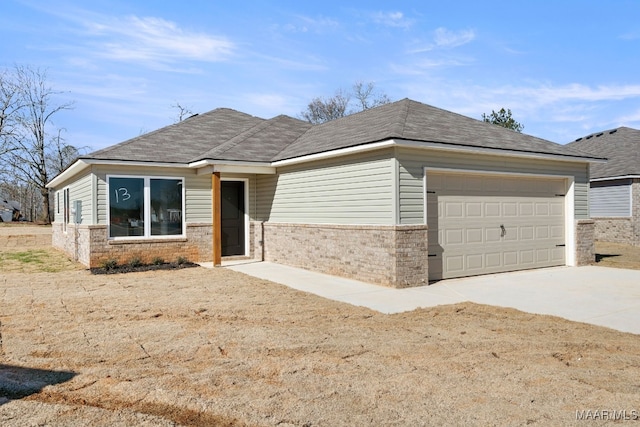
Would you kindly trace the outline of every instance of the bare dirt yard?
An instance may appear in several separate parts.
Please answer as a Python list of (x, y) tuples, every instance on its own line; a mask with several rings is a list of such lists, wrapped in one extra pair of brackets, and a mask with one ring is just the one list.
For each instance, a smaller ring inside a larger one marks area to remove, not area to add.
[[(554, 317), (528, 314), (516, 310), (466, 303), (390, 315), (335, 302), (221, 268), (213, 270), (201, 268), (106, 275), (93, 275), (34, 237), (38, 231), (6, 226), (0, 228), (0, 425), (95, 426), (220, 426), (510, 425), (604, 425), (619, 417), (622, 424), (636, 424), (640, 411), (640, 336)], [(621, 247), (614, 250), (601, 260), (623, 259)]]

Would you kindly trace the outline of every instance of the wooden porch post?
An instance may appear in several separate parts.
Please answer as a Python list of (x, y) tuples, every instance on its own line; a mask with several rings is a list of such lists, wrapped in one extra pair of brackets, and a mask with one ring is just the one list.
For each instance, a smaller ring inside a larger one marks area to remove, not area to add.
[(212, 177), (213, 215), (213, 245), (212, 249), (213, 255), (213, 266), (221, 266), (221, 252), (222, 248), (221, 239), (221, 187), (220, 172), (213, 172)]

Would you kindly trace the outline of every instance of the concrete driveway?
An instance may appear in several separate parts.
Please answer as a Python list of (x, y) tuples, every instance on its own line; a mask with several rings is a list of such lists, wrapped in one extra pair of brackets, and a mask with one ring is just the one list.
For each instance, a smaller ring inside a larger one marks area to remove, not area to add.
[(235, 264), (224, 264), (227, 268), (331, 299), (369, 308), (388, 314), (413, 310), (419, 308), (470, 301), (476, 303), (513, 308), (530, 313), (554, 315), (575, 321), (604, 326), (626, 332), (640, 334), (640, 271), (591, 266), (581, 267), (559, 267), (445, 280), (427, 286), (405, 289), (393, 289), (267, 262), (254, 262)]

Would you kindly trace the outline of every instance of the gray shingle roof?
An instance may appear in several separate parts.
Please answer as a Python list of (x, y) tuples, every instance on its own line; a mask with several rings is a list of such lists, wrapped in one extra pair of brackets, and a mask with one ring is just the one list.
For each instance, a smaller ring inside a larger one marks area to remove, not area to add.
[(564, 156), (595, 157), (576, 149), (510, 130), (411, 100), (405, 99), (315, 126), (288, 116), (280, 116), (266, 120), (228, 109), (217, 109), (93, 153), (83, 158), (98, 159), (187, 163), (205, 159), (268, 162), (293, 158), (392, 139), (440, 143), (463, 147), (482, 147), (526, 153), (549, 154)]
[(187, 163), (207, 152), (222, 145), (239, 134), (265, 121), (264, 119), (256, 117), (230, 109), (222, 108), (189, 118), (180, 122), (134, 138), (92, 153), (82, 158), (110, 160), (123, 160), (176, 163)]
[(640, 175), (640, 130), (624, 127), (620, 127), (615, 129), (599, 132), (580, 138), (573, 142), (567, 144), (568, 147), (575, 148), (599, 157), (604, 157), (608, 159), (607, 163), (599, 164), (592, 164), (590, 174), (592, 179), (616, 177), (634, 175)]
[(399, 101), (368, 110), (313, 127), (279, 154), (275, 160), (281, 160), (336, 149), (350, 147), (393, 138), (397, 139), (450, 144), (458, 146), (482, 147), (533, 153), (585, 157), (589, 154), (542, 139), (517, 132), (408, 99)]

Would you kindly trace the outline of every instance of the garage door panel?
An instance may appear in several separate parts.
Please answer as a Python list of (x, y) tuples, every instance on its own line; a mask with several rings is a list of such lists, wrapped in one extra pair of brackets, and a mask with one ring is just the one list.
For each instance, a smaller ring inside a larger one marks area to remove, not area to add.
[(518, 215), (518, 204), (515, 202), (503, 202), (502, 205), (502, 215), (505, 217), (517, 217)]
[(465, 260), (466, 262), (466, 266), (465, 266), (467, 270), (480, 270), (484, 268), (484, 256), (481, 254), (473, 254), (471, 255), (467, 255)]
[(427, 219), (429, 226), (429, 267), (431, 279), (436, 279), (558, 265), (564, 265), (565, 250), (564, 197), (557, 196), (564, 193), (566, 185), (563, 179), (547, 179), (494, 176), (429, 174), (427, 178), (427, 191), (436, 191), (427, 196)]
[(466, 238), (465, 242), (470, 244), (479, 243), (483, 243), (483, 229), (481, 228), (467, 228), (466, 231)]
[(553, 248), (551, 251), (551, 261), (553, 262), (562, 263), (563, 265), (565, 258), (565, 248), (560, 246)]
[(535, 215), (538, 216), (548, 216), (549, 214), (550, 208), (549, 203), (545, 202), (536, 202), (535, 205)]
[(534, 239), (534, 227), (530, 226), (521, 226), (523, 227), (519, 227), (520, 239), (521, 240), (530, 240)]
[(520, 259), (520, 263), (524, 265), (531, 266), (535, 263), (535, 254), (534, 250), (522, 250), (520, 253), (521, 257)]
[(485, 209), (484, 208), (485, 213), (485, 217), (500, 217), (501, 215), (501, 204), (497, 202), (486, 202), (484, 203)]
[(449, 246), (452, 245), (459, 245), (464, 244), (464, 240), (463, 235), (465, 230), (461, 228), (456, 229), (448, 229), (444, 230), (444, 235), (445, 237), (443, 243), (441, 244)]
[(445, 257), (445, 267), (447, 272), (460, 273), (464, 272), (464, 258), (461, 254), (457, 256), (449, 256)]
[(483, 204), (480, 202), (469, 202), (465, 203), (465, 216), (468, 218), (480, 218), (484, 215), (482, 214), (483, 210)]

